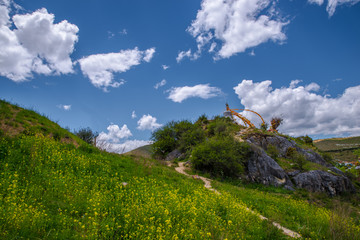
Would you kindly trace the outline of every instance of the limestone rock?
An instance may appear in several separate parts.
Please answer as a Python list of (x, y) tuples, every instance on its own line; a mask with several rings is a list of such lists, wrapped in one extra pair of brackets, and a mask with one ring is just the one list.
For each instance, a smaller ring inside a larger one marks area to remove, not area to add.
[(312, 171), (301, 173), (295, 176), (293, 179), (295, 183), (296, 187), (305, 189), (309, 191), (316, 192), (327, 192), (330, 196), (334, 196), (346, 192), (355, 192), (355, 189), (351, 182), (347, 177), (341, 176), (337, 176), (330, 173), (319, 170), (312, 170)]
[(285, 186), (294, 187), (288, 176), (285, 172), (278, 164), (278, 163), (268, 156), (264, 150), (252, 144), (251, 146), (254, 152), (249, 160), (247, 164), (248, 174), (249, 179), (254, 182), (258, 182), (266, 185), (281, 186)]

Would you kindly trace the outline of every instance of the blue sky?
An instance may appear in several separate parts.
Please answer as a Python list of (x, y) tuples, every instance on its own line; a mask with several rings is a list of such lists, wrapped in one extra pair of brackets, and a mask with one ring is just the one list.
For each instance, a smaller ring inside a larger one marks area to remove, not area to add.
[[(280, 128), (281, 132), (296, 136), (307, 134), (315, 138), (356, 135), (360, 133), (360, 0), (315, 0), (283, 1), (261, 0), (159, 0), (155, 1), (143, 0), (92, 0), (86, 1), (0, 0), (0, 97), (24, 107), (33, 109), (58, 122), (61, 126), (76, 130), (82, 127), (89, 127), (100, 134), (103, 144), (109, 150), (121, 152), (147, 143), (153, 130), (172, 120), (195, 120), (204, 113), (209, 117), (222, 114), (227, 101), (231, 108), (245, 108), (258, 111), (268, 123), (273, 116), (282, 116), (285, 122)], [(258, 117), (247, 112), (243, 114), (258, 125)]]

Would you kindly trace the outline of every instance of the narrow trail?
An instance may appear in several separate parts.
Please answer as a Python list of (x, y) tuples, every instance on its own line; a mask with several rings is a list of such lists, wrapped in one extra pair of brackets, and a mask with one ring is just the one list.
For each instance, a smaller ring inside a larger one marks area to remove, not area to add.
[[(195, 179), (201, 179), (204, 183), (205, 188), (215, 192), (215, 193), (220, 195), (221, 193), (216, 190), (212, 188), (211, 183), (211, 179), (206, 178), (201, 176), (195, 175), (190, 175), (185, 172), (186, 169), (185, 164), (184, 162), (179, 162), (179, 166), (174, 168), (176, 171), (182, 174)], [(273, 225), (279, 229), (283, 231), (284, 234), (293, 238), (301, 238), (301, 235), (291, 230), (281, 226), (279, 223), (273, 222), (272, 223)], [(257, 215), (263, 220), (268, 220), (269, 222), (269, 219), (257, 213), (256, 213), (248, 208), (247, 209), (247, 210)], [(171, 165), (172, 164), (168, 165), (171, 166)]]

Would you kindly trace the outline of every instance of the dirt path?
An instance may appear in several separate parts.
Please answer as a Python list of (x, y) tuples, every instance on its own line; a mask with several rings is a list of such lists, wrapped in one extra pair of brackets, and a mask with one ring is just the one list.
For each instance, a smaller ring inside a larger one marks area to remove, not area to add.
[[(204, 183), (205, 188), (209, 189), (209, 190), (213, 191), (218, 194), (222, 194), (216, 190), (212, 188), (211, 183), (211, 179), (206, 178), (201, 176), (195, 175), (190, 175), (185, 172), (186, 167), (184, 165), (186, 164), (183, 162), (179, 162), (179, 167), (176, 167), (175, 170), (180, 173), (187, 176), (191, 177), (195, 179), (201, 179)], [(273, 222), (272, 223), (273, 225), (279, 229), (282, 230), (285, 235), (295, 238), (301, 238), (301, 235), (291, 230), (281, 226), (279, 223)], [(247, 209), (247, 210), (255, 214), (259, 215), (259, 217), (263, 220), (269, 220), (269, 219), (261, 215), (256, 213), (248, 208)]]

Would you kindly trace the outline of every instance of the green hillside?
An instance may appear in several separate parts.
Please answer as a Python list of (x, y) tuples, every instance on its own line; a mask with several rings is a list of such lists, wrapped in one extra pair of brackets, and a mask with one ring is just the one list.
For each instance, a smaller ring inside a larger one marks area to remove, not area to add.
[[(289, 239), (282, 232), (273, 226), (272, 221), (299, 233), (305, 238), (318, 239), (359, 239), (360, 235), (358, 202), (353, 204), (340, 202), (341, 198), (326, 200), (329, 205), (311, 203), (307, 200), (314, 198), (302, 191), (295, 193), (277, 189), (254, 186), (250, 187), (228, 183), (213, 181), (213, 185), (221, 194), (207, 190), (200, 180), (187, 177), (164, 165), (159, 161), (142, 157), (136, 157), (107, 153), (80, 142), (70, 133), (48, 120), (32, 111), (26, 119), (18, 117), (20, 112), (27, 111), (1, 101), (0, 170), (0, 239)], [(258, 212), (267, 217), (270, 221), (259, 218)], [(74, 140), (70, 142), (64, 141), (67, 137)], [(57, 131), (61, 137), (54, 137)]]
[(34, 111), (21, 108), (21, 107), (11, 104), (5, 101), (0, 99), (0, 135), (12, 136), (16, 136), (20, 134), (24, 134), (26, 135), (40, 133), (46, 136), (52, 137), (56, 140), (67, 143), (71, 143), (77, 145), (84, 143), (78, 137), (66, 130), (60, 127), (58, 124), (51, 121), (46, 117), (41, 115)]
[(354, 154), (354, 150), (360, 149), (360, 138), (359, 136), (357, 137), (339, 138), (323, 139), (314, 141), (314, 145), (319, 149), (323, 151), (328, 152), (335, 160), (342, 161), (353, 162), (358, 160), (358, 155)]

